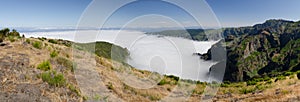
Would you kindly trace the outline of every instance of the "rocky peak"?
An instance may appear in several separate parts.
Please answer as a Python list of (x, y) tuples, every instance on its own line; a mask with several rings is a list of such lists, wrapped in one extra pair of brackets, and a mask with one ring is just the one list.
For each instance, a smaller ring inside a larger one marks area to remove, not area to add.
[(278, 28), (282, 26), (285, 26), (291, 23), (295, 23), (292, 21), (285, 20), (279, 19), (271, 19), (269, 20), (268, 20), (265, 22), (261, 24), (257, 24), (253, 26), (254, 28), (261, 29), (270, 28), (274, 28), (274, 29)]

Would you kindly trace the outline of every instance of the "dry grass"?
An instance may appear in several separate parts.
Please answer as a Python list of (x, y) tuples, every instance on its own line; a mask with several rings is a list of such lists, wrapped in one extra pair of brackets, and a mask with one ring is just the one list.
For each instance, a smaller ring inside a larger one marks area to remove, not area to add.
[[(11, 48), (5, 48), (1, 49), (0, 56), (10, 55), (12, 53), (20, 53), (30, 55), (29, 64), (34, 68), (43, 61), (51, 59), (49, 55), (54, 50), (60, 52), (58, 57), (63, 57), (69, 60), (74, 61), (79, 65), (79, 70), (85, 65), (90, 69), (96, 72), (99, 76), (99, 82), (95, 82), (97, 87), (102, 85), (106, 91), (101, 91), (109, 94), (107, 95), (96, 95), (90, 97), (88, 93), (82, 92), (86, 89), (81, 88), (75, 77), (76, 72), (66, 71), (61, 71), (63, 73), (67, 81), (66, 88), (76, 93), (83, 98), (102, 100), (115, 101), (114, 99), (118, 98), (124, 101), (141, 101), (145, 102), (152, 101), (157, 101), (161, 99), (164, 99), (170, 95), (175, 95), (174, 100), (181, 100), (184, 95), (190, 95), (188, 100), (183, 99), (183, 100), (192, 102), (201, 100), (203, 92), (206, 87), (206, 83), (193, 84), (186, 82), (177, 82), (170, 78), (149, 71), (139, 70), (115, 61), (101, 57), (96, 56), (87, 52), (75, 50), (71, 48), (57, 44), (50, 43), (46, 41), (40, 41), (45, 45), (40, 49), (33, 48), (31, 44), (25, 44), (21, 41), (17, 41), (10, 43)], [(256, 101), (290, 101), (293, 99), (297, 99), (300, 95), (300, 82), (295, 75), (287, 77), (285, 80), (280, 80), (275, 83), (273, 78), (272, 83), (260, 82), (255, 85), (247, 86), (246, 82), (235, 83), (225, 87), (220, 87), (216, 96), (213, 97), (213, 100), (218, 101), (237, 101), (237, 100), (249, 102)], [(52, 101), (63, 101), (59, 94), (51, 93), (44, 89), (42, 94), (53, 97)], [(53, 70), (60, 71), (62, 65), (60, 65), (54, 60), (50, 62), (53, 64)], [(186, 93), (182, 93), (178, 90), (185, 87), (191, 87), (191, 94)], [(34, 80), (31, 78), (27, 78), (29, 83), (41, 83), (43, 80)], [(95, 61), (95, 66), (90, 66), (85, 64), (92, 62), (88, 59)], [(29, 38), (30, 42), (39, 41), (38, 39)], [(163, 84), (157, 85), (162, 80), (166, 81)], [(144, 86), (144, 89), (137, 86)], [(77, 58), (80, 62), (76, 62)], [(246, 90), (247, 92), (242, 92)]]

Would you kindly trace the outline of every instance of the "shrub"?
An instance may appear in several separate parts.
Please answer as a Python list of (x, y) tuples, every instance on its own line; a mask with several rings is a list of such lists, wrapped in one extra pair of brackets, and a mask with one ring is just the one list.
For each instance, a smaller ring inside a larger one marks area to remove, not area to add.
[(287, 76), (289, 76), (293, 74), (293, 72), (286, 72), (282, 75)]
[(285, 80), (287, 78), (285, 76), (281, 75), (279, 77), (278, 75), (275, 81), (276, 82), (279, 80)]
[(43, 81), (49, 83), (47, 84), (55, 86), (57, 87), (64, 86), (66, 82), (66, 78), (65, 80), (64, 75), (60, 73), (59, 75), (56, 71), (51, 71), (49, 72), (45, 72), (41, 74), (41, 76)]
[(50, 57), (53, 58), (57, 56), (58, 56), (58, 52), (55, 50), (50, 53)]
[(222, 82), (220, 86), (223, 87), (229, 87), (229, 84), (223, 83)]
[(239, 90), (242, 94), (246, 94), (255, 92), (257, 90), (254, 88), (244, 88), (246, 87), (243, 88)]
[(41, 37), (37, 38), (42, 41), (47, 40), (45, 37), (39, 38)]
[(36, 41), (31, 45), (35, 48), (40, 49), (42, 48), (42, 42)]
[(44, 71), (47, 71), (51, 69), (51, 65), (49, 61), (45, 61), (41, 63), (40, 63), (37, 68)]
[(264, 89), (268, 88), (268, 86), (262, 85), (261, 84), (254, 87), (258, 90), (266, 90)]
[(26, 43), (30, 44), (31, 40), (30, 42), (30, 39), (26, 39), (25, 43), (26, 41)]
[(19, 31), (18, 33), (14, 28), (12, 31), (13, 32), (9, 32), (9, 36), (20, 37)]
[(176, 81), (179, 81), (179, 77), (172, 75), (167, 75), (167, 77), (172, 79)]
[(252, 85), (256, 85), (258, 83), (254, 80), (250, 80), (246, 82), (247, 84), (247, 86)]
[(149, 95), (149, 99), (153, 101), (157, 101), (161, 99), (159, 95)]
[(267, 81), (271, 80), (271, 78), (267, 76), (265, 76), (264, 78), (263, 76), (263, 81)]
[(9, 36), (7, 37), (10, 42), (15, 42), (16, 40), (14, 36)]
[(59, 57), (57, 58), (56, 59), (57, 63), (66, 67), (67, 69), (72, 71), (73, 73), (76, 67), (76, 64), (69, 60), (63, 57)]
[(78, 96), (80, 96), (80, 92), (74, 85), (70, 84), (69, 83), (68, 87), (71, 91), (75, 92)]
[(162, 79), (157, 85), (163, 85), (167, 84), (167, 83), (166, 79)]
[(265, 83), (270, 84), (274, 83), (273, 82), (272, 80), (269, 80)]
[(57, 41), (52, 39), (49, 39), (48, 42), (50, 43), (57, 44)]

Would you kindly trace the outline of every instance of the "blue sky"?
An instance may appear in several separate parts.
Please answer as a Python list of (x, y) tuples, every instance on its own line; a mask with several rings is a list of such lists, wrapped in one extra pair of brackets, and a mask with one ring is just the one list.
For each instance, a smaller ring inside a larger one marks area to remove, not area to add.
[(0, 26), (15, 26), (20, 27), (45, 26), (72, 26), (76, 25), (77, 22), (80, 17), (81, 14), (91, 1), (92, 0), (1, 0), (0, 13), (1, 11), (0, 18)]
[(300, 20), (300, 0), (206, 0), (213, 10), (224, 27), (225, 26), (235, 26), (252, 25), (254, 24), (263, 22), (268, 19), (284, 19), (297, 21)]
[[(1, 0), (0, 12), (0, 27), (33, 27), (56, 26), (76, 26), (82, 14), (88, 6), (93, 0)], [(208, 4), (211, 8), (220, 22), (221, 26), (229, 27), (246, 26), (264, 22), (265, 20), (274, 18), (276, 19), (299, 20), (300, 14), (300, 0), (206, 0)], [(194, 21), (191, 16), (186, 12), (178, 7), (160, 2), (155, 2), (159, 0), (143, 0), (143, 2), (137, 2), (127, 6), (112, 15), (111, 19), (106, 23), (109, 23), (108, 26), (115, 27), (119, 27), (126, 23), (133, 18), (139, 15), (152, 14), (157, 14), (154, 16), (147, 16), (143, 18), (145, 20), (136, 20), (140, 22), (132, 23), (133, 24), (140, 25), (153, 23), (153, 26), (157, 25), (158, 27), (163, 25), (164, 21), (169, 21), (162, 17), (170, 17), (179, 22), (186, 23), (186, 26), (195, 26)], [(208, 21), (201, 24), (204, 26), (209, 26), (214, 27)], [(102, 2), (113, 2), (110, 0), (102, 0)], [(193, 2), (193, 0), (189, 1), (183, 0), (186, 2)], [(94, 20), (101, 19), (103, 18), (94, 18)], [(101, 10), (99, 10), (98, 14), (101, 14)], [(98, 9), (106, 9), (104, 7)], [(196, 11), (199, 9), (193, 9)], [(158, 15), (164, 15), (160, 17)]]

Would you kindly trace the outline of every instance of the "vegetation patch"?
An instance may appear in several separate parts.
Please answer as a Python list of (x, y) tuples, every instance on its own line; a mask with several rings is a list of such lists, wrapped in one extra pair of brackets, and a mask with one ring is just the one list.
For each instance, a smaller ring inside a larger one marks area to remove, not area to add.
[(57, 56), (58, 56), (58, 54), (59, 52), (55, 50), (50, 53), (50, 57), (53, 58)]
[(122, 62), (126, 61), (126, 60), (129, 55), (129, 53), (127, 49), (125, 48), (121, 48), (123, 47), (118, 46), (105, 42), (98, 42), (94, 43), (81, 43), (81, 44), (79, 43), (75, 44), (74, 47), (80, 50), (86, 50), (90, 52), (94, 53), (99, 56), (102, 57), (109, 59), (116, 60), (114, 61)]
[(28, 45), (29, 44), (31, 43), (30, 39), (26, 39), (25, 41)]
[(76, 64), (72, 61), (68, 60), (67, 58), (61, 57), (57, 57), (56, 59), (57, 63), (64, 66), (69, 70), (73, 72), (74, 72), (75, 68), (76, 68)]
[(68, 88), (73, 92), (75, 92), (78, 96), (82, 96), (80, 94), (79, 88), (78, 90), (74, 85), (70, 84), (68, 84)]
[(245, 94), (252, 93), (256, 91), (256, 88), (250, 87), (244, 87), (239, 90), (241, 92), (239, 93)]
[(49, 39), (48, 42), (53, 44), (57, 44), (58, 42), (57, 41), (53, 39)]
[(42, 42), (38, 41), (36, 41), (32, 43), (32, 45), (34, 48), (41, 49), (42, 47)]
[(17, 32), (14, 28), (11, 32), (9, 28), (5, 28), (1, 30), (0, 31), (0, 42), (2, 42), (6, 39), (7, 39), (11, 42), (13, 42), (20, 38), (21, 38), (19, 32)]
[(59, 73), (58, 73), (55, 71), (48, 71), (50, 72), (45, 72), (41, 74), (41, 77), (43, 81), (48, 83), (50, 85), (58, 87), (64, 86), (66, 82), (66, 79), (65, 79), (63, 74)]
[(248, 86), (252, 85), (256, 85), (258, 83), (256, 81), (252, 80), (246, 82)]
[(36, 67), (39, 69), (45, 71), (47, 71), (51, 69), (51, 65), (49, 61), (45, 61), (41, 63)]
[(48, 40), (44, 37), (40, 38), (40, 37), (37, 38), (41, 41)]
[(165, 75), (163, 78), (157, 85), (163, 85), (167, 84), (176, 85), (178, 83), (179, 79), (179, 77), (172, 75)]
[(275, 81), (276, 82), (279, 80), (285, 80), (286, 78), (286, 76), (281, 75), (277, 76), (277, 77)]

